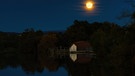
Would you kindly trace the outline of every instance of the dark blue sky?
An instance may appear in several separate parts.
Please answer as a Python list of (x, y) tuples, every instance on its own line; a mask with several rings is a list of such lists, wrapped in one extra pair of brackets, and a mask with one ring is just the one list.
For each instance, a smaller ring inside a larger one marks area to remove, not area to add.
[[(74, 20), (86, 20), (91, 23), (92, 22), (103, 22), (105, 21), (114, 22), (121, 25), (126, 24), (124, 23), (129, 22), (126, 20), (118, 20), (117, 18), (121, 13), (123, 11), (129, 9), (127, 10), (132, 10), (131, 6), (125, 1), (127, 0), (92, 0), (96, 3), (95, 6), (96, 10), (93, 10), (96, 12), (90, 11), (87, 13), (86, 14), (86, 10), (82, 9), (84, 0), (0, 0), (0, 31), (11, 32), (21, 32), (25, 30), (23, 29), (29, 28), (40, 29), (44, 31), (57, 30), (64, 30), (71, 25), (72, 25)], [(89, 12), (94, 12), (92, 13)]]

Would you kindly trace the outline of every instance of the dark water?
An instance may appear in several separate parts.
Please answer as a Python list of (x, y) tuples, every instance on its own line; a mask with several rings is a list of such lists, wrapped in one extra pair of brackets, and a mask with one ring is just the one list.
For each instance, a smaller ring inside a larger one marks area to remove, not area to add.
[[(52, 56), (50, 58), (50, 55), (41, 53), (42, 54), (32, 53), (3, 53), (1, 54), (0, 55), (0, 76), (92, 76), (93, 70), (93, 63), (91, 59), (91, 61), (87, 61), (85, 60), (87, 59), (81, 59), (80, 63), (79, 60), (74, 62), (75, 61), (72, 61), (70, 57), (68, 56), (70, 55), (62, 57)], [(86, 61), (84, 62), (83, 62), (84, 60)]]
[(66, 68), (61, 67), (56, 71), (54, 71), (52, 72), (46, 69), (44, 69), (42, 73), (36, 72), (35, 72), (32, 74), (28, 74), (25, 72), (24, 71), (21, 67), (14, 68), (10, 67), (8, 67), (2, 70), (0, 70), (0, 76), (68, 76), (68, 72), (64, 69)]

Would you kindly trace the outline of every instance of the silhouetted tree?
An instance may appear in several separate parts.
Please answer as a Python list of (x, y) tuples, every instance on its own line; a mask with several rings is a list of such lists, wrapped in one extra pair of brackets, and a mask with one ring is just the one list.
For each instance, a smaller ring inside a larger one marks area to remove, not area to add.
[(86, 29), (87, 25), (88, 25), (90, 24), (86, 21), (79, 21), (75, 20), (73, 25), (71, 26), (66, 30), (64, 34), (66, 39), (64, 40), (68, 41), (66, 42), (70, 44), (76, 41), (83, 40), (87, 40), (88, 34), (87, 36)]

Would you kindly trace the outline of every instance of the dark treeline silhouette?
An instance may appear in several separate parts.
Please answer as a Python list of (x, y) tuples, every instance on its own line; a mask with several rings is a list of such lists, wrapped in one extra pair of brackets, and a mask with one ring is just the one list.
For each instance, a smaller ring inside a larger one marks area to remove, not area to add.
[[(68, 70), (69, 74), (69, 75), (76, 76), (80, 75), (80, 76), (84, 75), (88, 76), (92, 72), (93, 76), (134, 76), (135, 66), (135, 34), (135, 18), (134, 13), (131, 18), (134, 20), (129, 24), (125, 26), (120, 26), (114, 23), (106, 22), (98, 23), (100, 22), (89, 23), (86, 21), (81, 21), (75, 20), (73, 24), (63, 32), (50, 32), (44, 33), (43, 31), (39, 30), (35, 31), (34, 29), (26, 29), (24, 32), (20, 33), (12, 33), (0, 32), (0, 69), (3, 69), (9, 66), (15, 67), (20, 66), (28, 73), (34, 73), (35, 71), (42, 72), (45, 67), (51, 71), (54, 71), (58, 69), (59, 66), (63, 66)], [(85, 64), (87, 66), (84, 66), (84, 64), (78, 64), (72, 62), (68, 59), (64, 61), (63, 60), (65, 59), (58, 59), (54, 57), (49, 57), (50, 53), (51, 53), (49, 49), (51, 48), (64, 47), (68, 48), (72, 43), (77, 41), (81, 41), (82, 40), (87, 41), (91, 43), (93, 50), (96, 54), (96, 59), (90, 63)], [(83, 74), (78, 74), (81, 73)]]

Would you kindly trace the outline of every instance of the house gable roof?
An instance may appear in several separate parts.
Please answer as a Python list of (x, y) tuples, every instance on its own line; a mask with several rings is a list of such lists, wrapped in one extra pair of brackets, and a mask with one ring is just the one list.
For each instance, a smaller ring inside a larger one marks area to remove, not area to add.
[(90, 48), (91, 46), (89, 42), (85, 41), (79, 41), (74, 43), (77, 47), (79, 49)]

